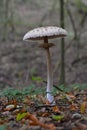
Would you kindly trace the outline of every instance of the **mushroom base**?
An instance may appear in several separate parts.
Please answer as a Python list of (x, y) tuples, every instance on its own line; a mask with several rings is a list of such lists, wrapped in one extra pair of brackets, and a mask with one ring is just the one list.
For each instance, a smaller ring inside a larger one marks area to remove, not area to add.
[(49, 102), (53, 105), (55, 104), (54, 97), (50, 94), (52, 93), (47, 92), (47, 93), (46, 97)]

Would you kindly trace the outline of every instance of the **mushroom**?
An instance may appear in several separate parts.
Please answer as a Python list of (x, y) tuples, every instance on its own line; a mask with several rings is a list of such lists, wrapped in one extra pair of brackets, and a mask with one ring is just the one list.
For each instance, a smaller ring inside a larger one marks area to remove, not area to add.
[(45, 42), (38, 47), (44, 48), (46, 52), (47, 62), (47, 88), (46, 92), (47, 92), (46, 96), (47, 100), (51, 103), (52, 103), (56, 102), (54, 100), (53, 94), (52, 96), (53, 81), (53, 76), (52, 71), (51, 60), (50, 51), (49, 47), (50, 48), (55, 45), (52, 43), (48, 43), (48, 39), (51, 39), (59, 37), (63, 37), (67, 35), (67, 31), (61, 28), (54, 26), (47, 26), (45, 27), (39, 27), (32, 30), (28, 32), (24, 35), (23, 40), (27, 41), (32, 40), (45, 40), (43, 41)]

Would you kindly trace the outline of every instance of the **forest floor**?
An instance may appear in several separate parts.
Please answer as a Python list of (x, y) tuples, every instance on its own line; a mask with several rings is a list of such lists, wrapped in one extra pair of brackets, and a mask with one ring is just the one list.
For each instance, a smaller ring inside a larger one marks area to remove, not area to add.
[[(8, 32), (6, 41), (1, 41), (0, 44), (0, 84), (1, 88), (3, 88), (7, 86), (17, 87), (21, 87), (28, 86), (32, 83), (32, 77), (41, 77), (45, 81), (47, 76), (47, 72), (46, 67), (47, 69), (46, 62), (45, 51), (39, 48), (38, 45), (43, 42), (41, 40), (40, 43), (34, 42), (34, 43), (30, 41), (29, 43), (22, 40), (25, 33), (32, 28), (40, 26), (45, 26), (49, 25), (54, 26), (52, 25), (59, 26), (60, 24), (59, 17), (60, 15), (58, 11), (59, 6), (57, 2), (58, 1), (47, 0), (42, 2), (38, 1), (31, 0), (33, 1), (29, 1), (29, 3), (21, 3), (20, 5), (20, 1), (16, 6), (15, 14), (16, 13), (17, 14), (15, 17), (14, 24), (13, 22), (14, 28), (14, 32), (12, 33), (11, 27), (8, 26)], [(69, 84), (86, 84), (87, 82), (87, 49), (86, 38), (87, 34), (85, 33), (80, 37), (79, 41), (72, 40), (70, 35), (69, 34), (65, 39), (65, 49), (70, 43), (70, 47), (66, 50), (65, 55), (65, 69), (66, 83)], [(50, 50), (51, 52), (52, 66), (53, 72), (54, 84), (59, 84), (60, 78), (60, 72), (61, 68), (60, 64), (61, 54), (61, 48), (60, 39), (55, 39), (50, 41), (48, 41), (53, 43), (56, 45)], [(65, 19), (66, 30), (68, 31), (68, 34), (73, 33), (71, 29), (71, 24), (68, 17)], [(42, 83), (37, 85), (41, 86), (44, 86), (43, 82)], [(71, 7), (72, 11), (73, 11), (75, 7)], [(2, 32), (1, 34), (3, 38), (3, 31)], [(77, 18), (78, 12), (75, 17)], [(69, 25), (66, 24), (69, 21)]]
[[(44, 81), (47, 77), (46, 72), (47, 72), (46, 67), (47, 69), (46, 62), (45, 51), (39, 48), (38, 45), (43, 42), (41, 41), (40, 43), (29, 41), (31, 42), (27, 42), (23, 41), (23, 37), (26, 32), (33, 28), (40, 26), (45, 26), (49, 25), (53, 26), (59, 26), (60, 24), (59, 17), (60, 15), (58, 11), (59, 5), (51, 0), (49, 0), (41, 2), (39, 0), (37, 1), (29, 1), (29, 3), (17, 3), (15, 12), (16, 10), (17, 15), (15, 15), (15, 18), (13, 23), (14, 29), (13, 33), (10, 26), (8, 26), (8, 32), (6, 41), (1, 40), (0, 45), (0, 84), (1, 88), (8, 86), (18, 87), (29, 86), (32, 82), (32, 77), (41, 77)], [(65, 49), (69, 45), (70, 45), (68, 49), (67, 48), (65, 54), (65, 69), (66, 83), (69, 84), (77, 84), (75, 83), (82, 84), (86, 84), (87, 82), (87, 43), (86, 45), (87, 37), (86, 39), (87, 34), (85, 33), (81, 35), (80, 39), (75, 41), (74, 38), (72, 41), (73, 35), (73, 31), (71, 28), (71, 22), (69, 21), (69, 17), (67, 16), (65, 20), (66, 30), (68, 31), (68, 35), (65, 39)], [(48, 41), (54, 43), (55, 45), (51, 50), (50, 48), (51, 53), (52, 65), (53, 72), (54, 84), (59, 84), (60, 78), (60, 73), (61, 67), (60, 69), (61, 49), (61, 44), (60, 39), (54, 39), (50, 41)], [(2, 30), (1, 35), (2, 38), (3, 36), (3, 27), (0, 29)], [(80, 16), (77, 11), (76, 16), (76, 18)], [(75, 10), (73, 6), (71, 8), (72, 12)], [(43, 82), (42, 84), (37, 84), (40, 86), (44, 86)], [(72, 33), (72, 36), (70, 36), (70, 33)], [(75, 24), (78, 24), (78, 20), (77, 23)], [(67, 24), (68, 21), (68, 26)]]
[(17, 130), (15, 129), (22, 130), (87, 130), (87, 91), (81, 90), (83, 91), (71, 92), (67, 93), (61, 92), (56, 94), (55, 97), (55, 105), (50, 104), (45, 98), (44, 96), (39, 94), (37, 95), (28, 95), (24, 97), (19, 98), (21, 94), (17, 94), (15, 98), (8, 100), (10, 98), (3, 97), (3, 95), (0, 99), (0, 130)]

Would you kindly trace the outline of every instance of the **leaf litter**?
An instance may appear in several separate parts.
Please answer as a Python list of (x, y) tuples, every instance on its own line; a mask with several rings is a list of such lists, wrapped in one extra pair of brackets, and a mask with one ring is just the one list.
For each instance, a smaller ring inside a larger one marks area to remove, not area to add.
[(87, 90), (81, 90), (81, 91), (69, 93), (59, 93), (55, 95), (55, 100), (56, 104), (54, 105), (50, 104), (45, 98), (44, 96), (37, 94), (39, 95), (28, 95), (24, 97), (20, 100), (13, 98), (14, 99), (9, 99), (5, 96), (2, 96), (0, 99), (0, 130), (16, 130), (14, 129), (23, 130), (87, 130)]

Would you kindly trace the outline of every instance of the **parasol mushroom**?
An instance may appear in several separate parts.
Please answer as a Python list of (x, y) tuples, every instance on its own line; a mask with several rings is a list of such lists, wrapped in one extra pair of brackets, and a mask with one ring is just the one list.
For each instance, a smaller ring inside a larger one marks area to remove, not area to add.
[(66, 29), (65, 31), (64, 29), (54, 26), (47, 26), (45, 27), (39, 27), (32, 30), (28, 32), (24, 35), (23, 40), (27, 41), (32, 40), (44, 40), (44, 43), (39, 46), (40, 47), (45, 49), (47, 58), (47, 91), (46, 89), (47, 94), (46, 97), (49, 102), (52, 103), (54, 102), (54, 96), (53, 98), (51, 91), (52, 93), (53, 83), (53, 77), (51, 63), (51, 59), (49, 47), (50, 48), (55, 45), (52, 43), (48, 43), (48, 39), (56, 38), (59, 37), (63, 37), (67, 35)]

